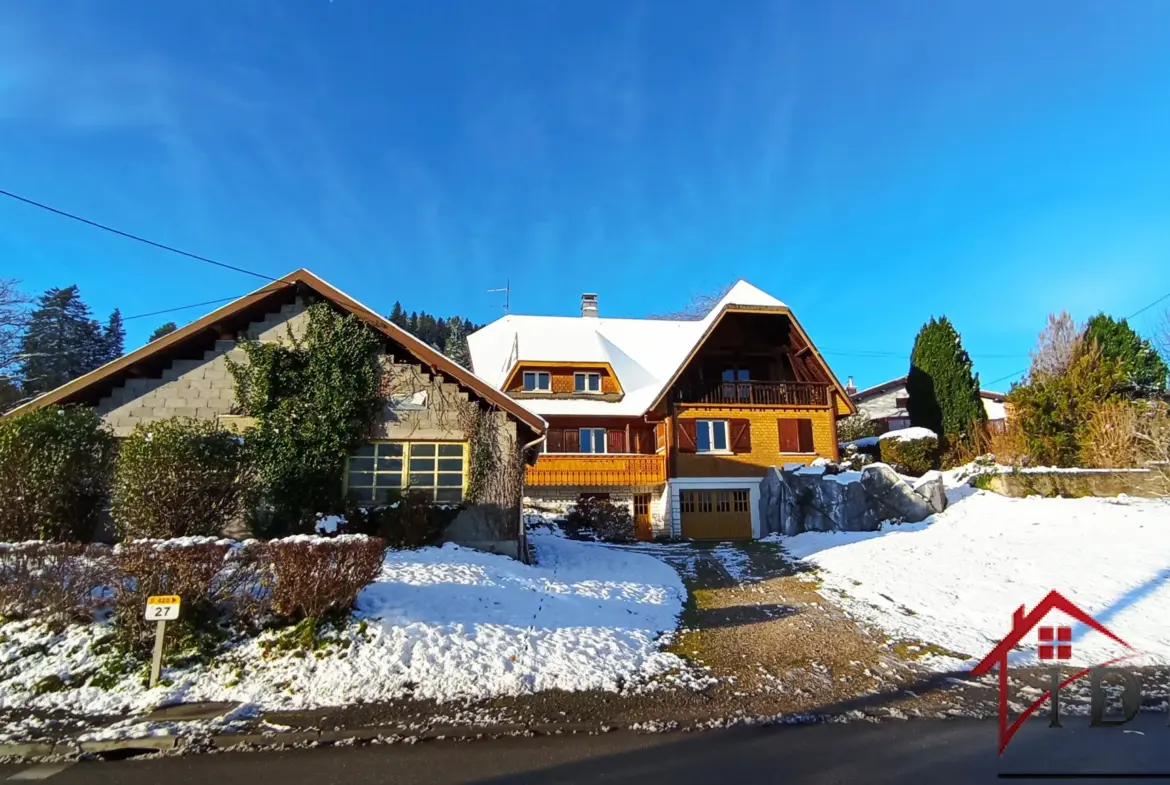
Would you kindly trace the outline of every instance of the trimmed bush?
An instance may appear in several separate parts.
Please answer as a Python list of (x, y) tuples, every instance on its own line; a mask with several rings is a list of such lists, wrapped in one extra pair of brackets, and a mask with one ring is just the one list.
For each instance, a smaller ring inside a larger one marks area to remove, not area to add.
[(109, 546), (78, 543), (25, 542), (0, 544), (0, 615), (7, 617), (39, 617), (58, 627), (72, 621), (91, 621), (93, 611), (100, 601), (110, 577)]
[(261, 551), (252, 557), (263, 560), (271, 571), (272, 610), (276, 615), (290, 619), (320, 620), (347, 612), (353, 605), (360, 591), (377, 577), (382, 565), (385, 543), (379, 538), (356, 535), (345, 535), (333, 538), (321, 538), (298, 536), (253, 545)]
[(385, 541), (386, 547), (394, 549), (415, 549), (436, 544), (439, 540), (443, 528), (455, 518), (462, 506), (438, 506), (429, 499), (425, 493), (417, 490), (410, 490), (390, 500), (390, 504), (373, 507), (350, 506), (345, 515), (345, 532), (378, 537)]
[(633, 542), (636, 538), (635, 525), (634, 520), (626, 506), (613, 504), (610, 500), (587, 496), (580, 499), (576, 505), (570, 509), (566, 517), (566, 524), (570, 531), (586, 528), (591, 529), (597, 538), (603, 541), (616, 543)]
[(860, 412), (841, 419), (837, 423), (837, 436), (838, 442), (849, 442), (864, 438), (877, 436), (877, 424), (863, 413)]
[[(939, 442), (936, 437), (910, 438), (900, 438), (896, 435), (888, 438), (882, 438), (880, 443), (881, 460), (891, 466), (901, 474), (912, 476), (920, 476), (936, 467), (939, 456)], [(900, 432), (889, 432), (895, 434)]]
[(241, 512), (249, 484), (243, 446), (237, 436), (213, 422), (182, 418), (174, 418), (137, 426), (132, 434), (121, 446), (117, 461), (113, 492), (112, 514), (117, 532), (122, 538), (164, 538), (190, 536), (218, 536)]
[(226, 598), (228, 587), (218, 579), (232, 546), (230, 541), (201, 538), (182, 540), (141, 540), (118, 544), (113, 551), (114, 595), (115, 622), (119, 639), (125, 648), (139, 655), (149, 654), (153, 643), (154, 623), (144, 620), (145, 599), (152, 595), (177, 595), (181, 597), (180, 635), (185, 638), (198, 637), (214, 629), (218, 620), (217, 604)]
[(12, 542), (31, 540), (91, 540), (97, 523), (108, 498), (110, 477), (116, 447), (114, 438), (93, 410), (85, 407), (63, 407), (49, 406), (14, 417), (0, 419), (0, 539)]

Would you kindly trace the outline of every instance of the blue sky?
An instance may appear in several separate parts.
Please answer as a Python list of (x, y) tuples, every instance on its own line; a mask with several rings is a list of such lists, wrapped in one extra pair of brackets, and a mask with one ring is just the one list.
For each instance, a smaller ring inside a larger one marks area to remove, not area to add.
[[(1162, 0), (1029, 2), (695, 2), (458, 0), (209, 0), (197, 3), (6, 0), (0, 39), (0, 187), (219, 260), (276, 275), (304, 266), (385, 313), (397, 298), (412, 308), (488, 321), (501, 312), (489, 290), (510, 278), (515, 312), (572, 314), (582, 291), (597, 291), (603, 315), (639, 316), (683, 305), (692, 295), (743, 277), (789, 303), (842, 378), (853, 375), (862, 387), (905, 372), (914, 333), (933, 313), (953, 319), (986, 382), (1021, 368), (1048, 311), (1131, 313), (1170, 289), (1170, 46), (1170, 4)], [(259, 281), (153, 250), (0, 198), (0, 276), (20, 278), (28, 291), (76, 282), (99, 315), (117, 306), (128, 315), (247, 292)], [(167, 316), (130, 321), (128, 344), (136, 345)], [(1152, 329), (1159, 308), (1135, 321)]]

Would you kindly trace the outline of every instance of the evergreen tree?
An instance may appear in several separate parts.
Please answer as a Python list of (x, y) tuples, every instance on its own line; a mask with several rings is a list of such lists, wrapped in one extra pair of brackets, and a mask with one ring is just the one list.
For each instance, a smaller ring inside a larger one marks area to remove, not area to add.
[(393, 306), (389, 318), (390, 322), (405, 330), (408, 326), (408, 321), (404, 310), (399, 301), (396, 301)]
[(410, 315), (406, 329), (417, 337), (419, 328), (419, 316), (418, 312), (412, 311)]
[(450, 328), (447, 335), (443, 349), (444, 354), (464, 368), (471, 369), (472, 365), (467, 339), (462, 320), (456, 317), (449, 322)]
[(22, 399), (23, 395), (21, 390), (13, 380), (0, 375), (0, 416), (10, 408), (14, 406)]
[(1149, 341), (1143, 338), (1130, 327), (1125, 319), (1117, 320), (1101, 312), (1089, 320), (1086, 326), (1086, 338), (1093, 340), (1099, 345), (1103, 357), (1116, 359), (1120, 361), (1129, 382), (1139, 395), (1157, 394), (1165, 391), (1168, 371), (1166, 364)]
[(78, 287), (74, 285), (63, 289), (54, 287), (46, 291), (39, 299), (29, 318), (28, 325), (21, 342), (22, 361), (21, 365), (22, 387), (26, 395), (40, 394), (53, 389), (92, 370), (101, 363), (107, 349), (101, 326), (92, 318), (89, 308), (80, 298)]
[(101, 350), (100, 362), (95, 365), (96, 367), (116, 359), (124, 354), (125, 330), (120, 310), (116, 308), (111, 314), (102, 331)]
[(173, 332), (178, 328), (175, 322), (171, 321), (163, 324), (156, 328), (147, 341), (151, 342)]
[(986, 413), (979, 394), (978, 376), (972, 372), (973, 363), (961, 344), (960, 336), (946, 317), (935, 320), (932, 316), (931, 321), (923, 326), (915, 340), (907, 382), (908, 412), (912, 425), (928, 428), (941, 436), (953, 438), (968, 438), (978, 424), (986, 420)]

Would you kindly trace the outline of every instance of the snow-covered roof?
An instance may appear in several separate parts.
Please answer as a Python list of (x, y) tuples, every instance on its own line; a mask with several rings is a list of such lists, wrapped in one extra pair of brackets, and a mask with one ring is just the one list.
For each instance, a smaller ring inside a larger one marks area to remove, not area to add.
[(468, 341), (475, 374), (501, 390), (518, 362), (610, 363), (626, 395), (619, 401), (525, 398), (521, 403), (540, 415), (588, 415), (637, 416), (646, 412), (720, 315), (734, 306), (787, 309), (784, 303), (743, 280), (737, 282), (703, 319), (690, 321), (657, 319), (507, 315), (470, 335)]

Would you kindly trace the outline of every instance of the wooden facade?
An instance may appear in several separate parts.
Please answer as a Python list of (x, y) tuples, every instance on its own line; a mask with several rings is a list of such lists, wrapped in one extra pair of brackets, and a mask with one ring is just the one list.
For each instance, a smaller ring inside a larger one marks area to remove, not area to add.
[(581, 454), (569, 455), (544, 454), (539, 456), (535, 464), (526, 469), (526, 484), (530, 486), (551, 487), (628, 487), (661, 485), (667, 480), (665, 454), (649, 455), (612, 455), (608, 454), (590, 455)]

